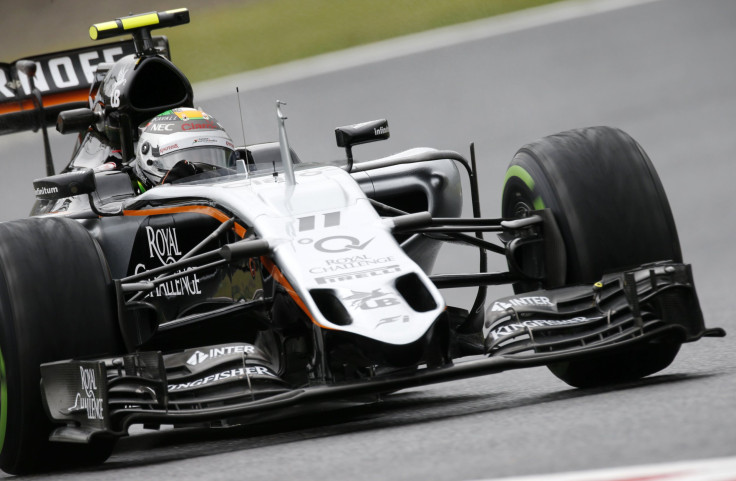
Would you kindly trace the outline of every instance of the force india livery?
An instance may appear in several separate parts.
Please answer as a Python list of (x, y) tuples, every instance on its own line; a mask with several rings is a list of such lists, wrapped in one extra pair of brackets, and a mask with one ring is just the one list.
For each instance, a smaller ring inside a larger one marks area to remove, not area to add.
[[(194, 108), (192, 86), (169, 59), (167, 39), (150, 35), (152, 29), (189, 23), (187, 9), (125, 17), (91, 27), (93, 40), (131, 33), (134, 39), (2, 64), (0, 92), (0, 133), (42, 129), (46, 147), (48, 176), (34, 182), (37, 199), (30, 218), (0, 224), (0, 467), (11, 474), (103, 462), (131, 425), (230, 426), (376, 400), (403, 388), (533, 366), (548, 366), (552, 373), (571, 386), (590, 387), (639, 379), (668, 367), (683, 343), (726, 333), (705, 328), (689, 265), (683, 263), (673, 217), (659, 178), (643, 149), (623, 131), (606, 127), (581, 128), (544, 138), (520, 148), (505, 174), (500, 218), (481, 218), (475, 155), (421, 148), (365, 162), (353, 162), (353, 146), (390, 137), (385, 119), (337, 128), (336, 139), (348, 158), (342, 165), (303, 162), (288, 145), (282, 104), (278, 101), (279, 142), (234, 146), (215, 119)], [(443, 242), (461, 243), (479, 253), (479, 271), (465, 274), (432, 274), (433, 266)], [(58, 131), (79, 136), (72, 159), (62, 173), (54, 175), (46, 128), (55, 123)], [(194, 141), (235, 155), (167, 165), (161, 160), (181, 149), (189, 131), (202, 131)], [(477, 287), (475, 303), (464, 308), (446, 305), (441, 288)], [(461, 172), (469, 177), (472, 218), (462, 218)], [(506, 256), (507, 272), (487, 272), (487, 252)], [(487, 285), (511, 284), (514, 295), (487, 301)], [(157, 135), (158, 144), (142, 140)]]

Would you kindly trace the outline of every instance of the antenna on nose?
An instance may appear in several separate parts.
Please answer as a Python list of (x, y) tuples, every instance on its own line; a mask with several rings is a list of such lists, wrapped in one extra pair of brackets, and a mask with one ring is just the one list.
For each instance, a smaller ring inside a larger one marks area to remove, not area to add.
[(244, 123), (244, 117), (239, 92), (239, 88), (240, 87), (236, 86), (236, 95), (238, 102), (241, 124), (241, 128), (243, 139), (243, 154), (245, 157), (244, 159), (240, 158), (236, 159), (237, 172), (240, 173), (247, 174), (247, 169), (248, 153), (247, 146)]
[(279, 127), (279, 139), (282, 162), (285, 169), (285, 178), (287, 187), (296, 185), (292, 159), (290, 153), (290, 149), (286, 132), (285, 124), (286, 116), (284, 116), (281, 110), (281, 106), (287, 103), (277, 100), (276, 104)]
[(241, 127), (243, 139), (243, 147), (247, 147), (245, 131), (244, 122), (243, 110), (242, 109), (241, 101), (239, 93), (239, 88), (240, 87), (236, 86), (236, 96), (238, 101), (239, 111), (241, 123)]

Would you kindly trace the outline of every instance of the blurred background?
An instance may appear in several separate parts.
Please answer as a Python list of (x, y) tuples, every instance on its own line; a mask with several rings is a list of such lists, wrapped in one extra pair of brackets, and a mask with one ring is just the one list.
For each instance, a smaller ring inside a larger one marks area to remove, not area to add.
[(556, 0), (370, 0), (212, 0), (205, 2), (188, 2), (184, 0), (135, 0), (113, 1), (87, 0), (27, 0), (10, 4), (10, 0), (2, 0), (4, 14), (0, 19), (0, 61), (9, 62), (26, 56), (90, 44), (88, 29), (91, 24), (110, 20), (131, 14), (185, 7), (191, 11), (191, 22), (188, 26), (157, 31), (170, 38), (173, 60), (193, 82), (209, 79), (393, 37), (554, 2)]

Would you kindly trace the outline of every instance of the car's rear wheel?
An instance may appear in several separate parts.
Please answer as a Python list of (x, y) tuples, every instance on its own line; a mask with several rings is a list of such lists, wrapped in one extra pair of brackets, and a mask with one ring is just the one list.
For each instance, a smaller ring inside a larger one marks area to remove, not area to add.
[(48, 437), (54, 427), (44, 411), (41, 397), (39, 364), (51, 361), (117, 353), (123, 348), (117, 324), (115, 301), (109, 270), (98, 244), (78, 222), (62, 218), (32, 218), (0, 224), (0, 468), (12, 475), (103, 462), (110, 454), (114, 446), (113, 439), (98, 439), (89, 444), (73, 445), (48, 441)]
[[(566, 257), (566, 284), (591, 284), (599, 280), (604, 273), (623, 270), (650, 262), (665, 260), (682, 261), (677, 231), (665, 192), (650, 160), (638, 143), (621, 130), (608, 127), (591, 127), (563, 132), (526, 145), (517, 152), (507, 171), (502, 198), (502, 215), (508, 218), (525, 216), (529, 211), (547, 208), (553, 212), (565, 245)], [(555, 375), (572, 386), (589, 387), (634, 380), (662, 370), (670, 364), (679, 350), (680, 344), (677, 340), (660, 340), (602, 357), (556, 363), (548, 366)], [(540, 286), (527, 283), (515, 285), (517, 292), (531, 290)]]

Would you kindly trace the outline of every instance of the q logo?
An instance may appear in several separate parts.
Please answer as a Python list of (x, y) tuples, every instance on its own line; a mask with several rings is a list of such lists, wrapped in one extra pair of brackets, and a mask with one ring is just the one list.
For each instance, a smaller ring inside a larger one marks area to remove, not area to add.
[(362, 244), (359, 239), (349, 236), (337, 235), (339, 236), (332, 236), (324, 238), (316, 242), (314, 246), (319, 251), (327, 253), (341, 253), (348, 252), (352, 250), (362, 250), (374, 239), (372, 238)]

